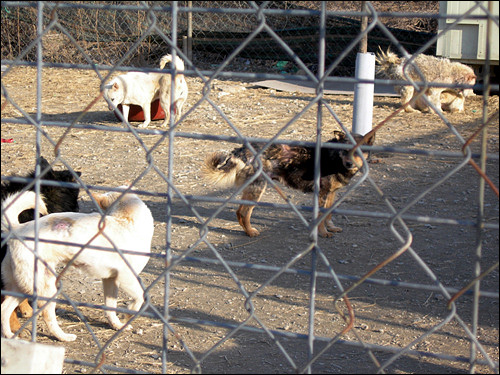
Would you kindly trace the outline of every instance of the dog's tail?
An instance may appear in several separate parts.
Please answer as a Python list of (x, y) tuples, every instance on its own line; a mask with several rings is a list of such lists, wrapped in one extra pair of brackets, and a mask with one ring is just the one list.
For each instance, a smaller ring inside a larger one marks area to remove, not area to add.
[(239, 185), (244, 182), (240, 173), (246, 166), (244, 162), (240, 159), (235, 157), (231, 154), (222, 151), (218, 151), (208, 155), (205, 160), (202, 171), (205, 179), (216, 186), (223, 187), (227, 187), (235, 185)]
[[(160, 65), (160, 69), (163, 69), (167, 63), (173, 62), (172, 61), (172, 55), (168, 54), (161, 57), (159, 67)], [(176, 56), (175, 62), (175, 66), (176, 70), (180, 71), (184, 71), (185, 70), (185, 66), (183, 60), (178, 56)]]
[(7, 230), (11, 227), (19, 226), (19, 223), (18, 215), (25, 210), (34, 209), (38, 198), (39, 212), (43, 215), (49, 214), (42, 195), (36, 196), (35, 192), (31, 191), (26, 191), (24, 192), (20, 192), (10, 195), (2, 201), (1, 206), (2, 211), (1, 224), (2, 230)]
[(391, 52), (389, 47), (385, 53), (379, 46), (379, 52), (376, 56), (377, 69), (377, 73), (390, 79), (395, 79), (399, 78), (397, 72), (398, 67), (401, 63), (402, 60), (395, 53)]

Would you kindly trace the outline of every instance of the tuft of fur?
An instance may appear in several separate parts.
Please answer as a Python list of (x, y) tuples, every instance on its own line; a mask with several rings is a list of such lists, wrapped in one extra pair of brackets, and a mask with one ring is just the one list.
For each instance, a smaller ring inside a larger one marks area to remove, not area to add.
[(389, 79), (398, 79), (402, 76), (402, 72), (401, 65), (402, 59), (388, 49), (385, 53), (381, 48), (379, 52), (376, 56), (376, 69), (377, 73)]
[(247, 167), (244, 162), (240, 159), (227, 152), (222, 151), (218, 151), (208, 155), (207, 156), (203, 165), (202, 172), (205, 178), (212, 184), (219, 187), (229, 187), (234, 185), (239, 186), (242, 182), (238, 179), (238, 175)]
[[(377, 69), (378, 74), (388, 79), (401, 80), (407, 80), (406, 75), (415, 82), (426, 82), (450, 84), (465, 85), (474, 85), (476, 81), (476, 76), (472, 68), (468, 66), (457, 62), (453, 62), (446, 58), (442, 58), (421, 54), (410, 59), (400, 58), (394, 53), (388, 50), (384, 53), (381, 49), (376, 56)], [(429, 101), (438, 109), (456, 112), (461, 112), (465, 109), (463, 104), (466, 96), (473, 95), (472, 89), (455, 89), (435, 87), (428, 88), (425, 93), (426, 98), (420, 97), (416, 99), (417, 93), (412, 85), (400, 87), (402, 104), (409, 102), (411, 104), (405, 107), (405, 112), (412, 112), (417, 109), (423, 111), (430, 111)], [(452, 105), (450, 105), (450, 93), (454, 96)], [(448, 92), (449, 95), (442, 95), (443, 92)], [(443, 99), (445, 102), (443, 106)]]

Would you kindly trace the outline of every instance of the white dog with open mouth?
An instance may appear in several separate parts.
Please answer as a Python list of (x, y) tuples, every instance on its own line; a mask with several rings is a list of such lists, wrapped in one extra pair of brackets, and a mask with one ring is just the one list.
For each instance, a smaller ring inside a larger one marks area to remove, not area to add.
[[(124, 120), (128, 120), (130, 105), (138, 105), (143, 108), (144, 118), (144, 122), (138, 126), (141, 128), (147, 127), (151, 121), (151, 103), (157, 99), (160, 99), (160, 104), (166, 115), (164, 120), (160, 126), (165, 126), (168, 124), (170, 115), (170, 101), (172, 78), (170, 74), (137, 72), (129, 72), (116, 77), (104, 86), (103, 94), (108, 103), (109, 110), (115, 110), (118, 105), (122, 104)], [(174, 109), (175, 121), (179, 119), (181, 115), (182, 106), (186, 100), (188, 92), (187, 85), (183, 72), (185, 68), (184, 62), (176, 55), (175, 64), (176, 73), (175, 78)], [(172, 61), (172, 55), (164, 55), (160, 61), (160, 68), (163, 69), (167, 63)]]
[[(134, 300), (127, 308), (138, 312), (144, 301), (144, 291), (137, 276), (148, 262), (154, 228), (154, 221), (150, 210), (136, 194), (130, 193), (109, 192), (104, 194), (92, 194), (100, 206), (107, 213), (103, 216), (99, 213), (80, 213), (70, 212), (49, 214), (39, 219), (38, 268), (36, 284), (39, 296), (49, 298), (56, 296), (57, 290), (55, 268), (61, 264), (66, 265), (76, 256), (72, 264), (88, 275), (102, 279), (106, 306), (116, 308), (119, 287)], [(33, 205), (34, 198), (25, 193), (20, 197), (13, 195), (2, 203), (2, 229), (9, 229), (14, 236), (7, 242), (8, 248), (7, 253), (2, 263), (2, 274), (5, 290), (33, 295), (34, 275), (34, 252), (35, 222), (31, 221), (23, 224), (18, 224), (14, 216), (17, 209), (15, 204), (10, 205), (12, 199), (27, 200), (26, 204)], [(43, 309), (42, 314), (51, 334), (61, 341), (74, 341), (77, 335), (64, 333), (56, 321), (56, 303), (39, 300), (39, 305)], [(24, 298), (5, 295), (1, 308), (2, 335), (8, 338), (13, 336), (9, 321), (12, 312)], [(115, 310), (107, 310), (106, 315), (111, 326), (117, 330), (125, 326), (118, 317)], [(65, 242), (66, 244), (53, 243), (54, 241)], [(123, 258), (117, 250), (123, 251)], [(78, 252), (87, 244), (83, 251)], [(98, 228), (103, 228), (100, 234)]]

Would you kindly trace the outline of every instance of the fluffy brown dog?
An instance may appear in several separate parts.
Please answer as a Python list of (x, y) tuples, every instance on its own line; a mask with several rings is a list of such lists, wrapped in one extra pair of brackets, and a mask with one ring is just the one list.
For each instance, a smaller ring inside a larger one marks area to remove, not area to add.
[[(466, 65), (456, 62), (452, 62), (448, 59), (421, 54), (418, 54), (406, 67), (405, 71), (410, 78), (417, 83), (423, 80), (430, 83), (459, 84), (475, 85), (476, 77), (472, 68)], [(431, 87), (426, 90), (425, 94), (428, 100), (438, 109), (447, 110), (451, 112), (464, 112), (464, 107), (465, 97), (473, 94), (472, 89), (453, 89), (441, 87)], [(378, 73), (388, 79), (401, 80), (406, 80), (403, 70), (408, 61), (406, 58), (400, 58), (394, 53), (389, 50), (384, 53), (381, 49), (376, 57)], [(426, 100), (422, 97), (412, 100), (416, 95), (415, 88), (411, 85), (400, 87), (401, 99), (402, 104), (409, 102), (411, 103), (405, 107), (405, 112), (412, 112), (417, 109), (427, 113), (431, 109)], [(445, 91), (449, 95), (442, 95)], [(418, 72), (422, 72), (423, 78)]]
[[(314, 192), (314, 172), (315, 148), (273, 144), (263, 150), (264, 143), (252, 143), (252, 147), (258, 152), (262, 151), (260, 157), (263, 167), (263, 172), (273, 179), (293, 188), (306, 192)], [(348, 150), (321, 147), (319, 204), (325, 208), (332, 207), (336, 191), (347, 185), (352, 178), (363, 164), (363, 159), (355, 153), (351, 156)], [(204, 166), (204, 173), (206, 178), (216, 185), (221, 186), (235, 185), (240, 186), (257, 173), (258, 165), (254, 162), (255, 156), (246, 146), (234, 149), (231, 153), (225, 152), (216, 152), (207, 156)], [(259, 201), (264, 193), (267, 183), (263, 176), (259, 175), (250, 185), (243, 190), (241, 200)], [(250, 219), (255, 205), (241, 205), (237, 211), (238, 220), (248, 236), (259, 236), (259, 231), (251, 226)], [(331, 213), (319, 223), (318, 234), (323, 237), (331, 237), (334, 232), (342, 231), (331, 222)], [(334, 137), (327, 142), (350, 144), (349, 140), (343, 132), (335, 131)], [(374, 133), (367, 136), (363, 144), (372, 145), (375, 137)], [(364, 139), (361, 135), (352, 134), (357, 143)]]

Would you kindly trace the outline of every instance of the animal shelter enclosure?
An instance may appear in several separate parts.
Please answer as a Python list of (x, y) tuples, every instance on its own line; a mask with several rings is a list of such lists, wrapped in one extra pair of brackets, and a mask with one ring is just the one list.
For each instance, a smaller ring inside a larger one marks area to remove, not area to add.
[[(400, 56), (415, 54), (435, 55), (438, 34), (439, 2), (367, 2), (363, 12), (361, 2), (238, 2), (2, 2), (2, 182), (18, 181), (35, 167), (38, 155), (46, 158), (55, 170), (82, 172), (74, 182), (79, 189), (80, 213), (97, 212), (91, 193), (106, 192), (128, 183), (150, 209), (155, 223), (148, 263), (139, 275), (146, 302), (133, 316), (129, 329), (113, 330), (106, 319), (101, 280), (74, 268), (65, 269), (57, 292), (57, 320), (63, 331), (76, 335), (75, 341), (59, 342), (48, 330), (41, 314), (30, 318), (18, 317), (23, 327), (18, 339), (65, 347), (64, 372), (165, 373), (498, 373), (498, 212), (498, 106), (498, 81), (485, 70), (474, 90), (481, 93), (465, 97), (463, 112), (442, 110), (404, 112), (399, 96), (376, 95), (373, 106), (374, 145), (360, 148), (371, 153), (350, 183), (338, 191), (331, 210), (319, 204), (319, 159), (310, 173), (318, 186), (308, 194), (268, 178), (267, 189), (253, 211), (252, 224), (261, 235), (248, 237), (236, 217), (245, 187), (215, 187), (201, 173), (207, 155), (259, 142), (289, 150), (296, 146), (318, 148), (338, 131), (348, 133), (352, 130), (353, 94), (324, 93), (325, 86), (354, 84), (355, 56), (365, 35), (369, 53), (390, 50)], [(189, 91), (180, 119), (162, 127), (159, 119), (141, 129), (135, 120), (124, 124), (109, 108), (100, 91), (113, 78), (130, 70), (178, 75), (169, 65), (160, 71), (159, 59), (166, 54), (178, 55), (185, 63), (184, 74)], [(456, 15), (457, 23), (481, 17), (498, 29), (498, 15), (491, 12), (488, 2), (471, 2), (472, 12)], [(285, 80), (312, 85), (314, 92), (283, 91), (259, 85), (264, 80)], [(325, 238), (319, 235), (320, 219), (330, 213), (341, 231)], [(423, 83), (459, 91), (471, 86), (439, 81)], [(128, 313), (129, 297), (120, 290), (117, 313)], [(376, 76), (375, 85), (400, 86), (403, 81)], [(2, 230), (2, 246), (16, 234)], [(367, 28), (361, 30), (361, 17), (366, 16)], [(16, 293), (2, 289), (2, 296)]]

